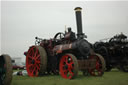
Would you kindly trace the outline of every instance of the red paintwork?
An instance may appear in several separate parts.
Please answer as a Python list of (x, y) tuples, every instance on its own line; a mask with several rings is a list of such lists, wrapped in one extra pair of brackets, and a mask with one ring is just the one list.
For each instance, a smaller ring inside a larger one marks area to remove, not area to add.
[(93, 76), (98, 76), (102, 74), (102, 64), (100, 63), (100, 59), (97, 57), (99, 56), (93, 55), (88, 57), (91, 59), (97, 58), (96, 59), (96, 68), (92, 69), (89, 69), (89, 73)]
[[(33, 77), (34, 76), (38, 76), (39, 75), (40, 67), (40, 54), (38, 49), (34, 46), (30, 47), (30, 49), (28, 51), (26, 58), (26, 68), (29, 76)], [(32, 61), (35, 61), (33, 64)]]
[[(72, 78), (74, 75), (74, 73), (72, 72), (74, 68), (73, 67), (74, 62), (73, 61), (70, 55), (63, 55), (65, 56), (61, 56), (63, 57), (61, 58), (59, 67), (60, 69), (60, 73), (62, 77), (68, 79), (72, 79)], [(66, 67), (67, 64), (67, 69)], [(69, 62), (69, 60), (70, 60), (70, 61)]]

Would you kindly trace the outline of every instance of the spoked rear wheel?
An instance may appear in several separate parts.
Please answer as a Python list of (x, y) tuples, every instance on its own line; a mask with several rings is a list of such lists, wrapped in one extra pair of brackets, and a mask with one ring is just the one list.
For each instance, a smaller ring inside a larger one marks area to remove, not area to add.
[(10, 85), (11, 84), (12, 76), (12, 71), (13, 73), (12, 69), (12, 65), (10, 56), (6, 54), (2, 55), (0, 57), (0, 85)]
[(44, 73), (46, 71), (47, 63), (47, 56), (46, 52), (44, 48), (40, 46), (33, 46), (29, 48), (26, 58), (26, 68), (29, 76), (34, 77), (35, 76), (39, 76), (39, 75)]
[(109, 70), (110, 72), (112, 68), (110, 64), (110, 60), (107, 48), (105, 46), (101, 46), (98, 50), (98, 53), (102, 55), (104, 58), (106, 62), (106, 70), (104, 70), (108, 72)]
[(61, 57), (63, 58), (61, 58), (59, 67), (61, 76), (64, 78), (69, 79), (73, 79), (76, 75), (77, 77), (78, 71), (78, 64), (77, 60), (75, 56), (71, 54), (65, 54), (65, 55)]
[(89, 69), (89, 73), (93, 76), (102, 76), (104, 74), (105, 68), (105, 63), (104, 59), (101, 55), (97, 54), (96, 54), (89, 56), (90, 59), (94, 59), (92, 58), (96, 59), (96, 65), (94, 69)]

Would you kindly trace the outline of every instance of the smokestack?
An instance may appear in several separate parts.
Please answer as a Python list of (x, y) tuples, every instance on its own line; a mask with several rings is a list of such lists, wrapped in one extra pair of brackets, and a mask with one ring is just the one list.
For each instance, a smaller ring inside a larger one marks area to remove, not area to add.
[(73, 10), (75, 10), (76, 16), (77, 29), (77, 34), (78, 38), (83, 37), (84, 33), (83, 35), (82, 28), (82, 19), (81, 12), (82, 8), (81, 7), (77, 7)]

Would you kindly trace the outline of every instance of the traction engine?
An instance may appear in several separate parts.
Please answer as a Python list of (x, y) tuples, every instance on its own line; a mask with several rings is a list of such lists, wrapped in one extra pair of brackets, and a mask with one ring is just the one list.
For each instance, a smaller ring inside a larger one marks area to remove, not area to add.
[(85, 39), (86, 37), (82, 31), (82, 27), (81, 12), (82, 8), (78, 7), (75, 8), (75, 9), (77, 25), (77, 37), (76, 34), (70, 29), (72, 28), (68, 28), (68, 32), (62, 33), (63, 32), (59, 32), (51, 39), (43, 39), (36, 37), (36, 40), (35, 45), (34, 45), (30, 47), (29, 48), (27, 52), (25, 52), (26, 58), (26, 68), (29, 76), (34, 77), (32, 76), (37, 76), (49, 74), (60, 74), (63, 78), (70, 79), (75, 78), (76, 75), (77, 77), (78, 71), (79, 70), (81, 70), (85, 76), (86, 75), (89, 74), (95, 76), (102, 76), (104, 72), (105, 68), (105, 64), (104, 59), (101, 55), (95, 53), (92, 49), (92, 45)]
[(128, 41), (127, 36), (122, 33), (118, 35), (116, 35), (113, 37), (108, 40), (110, 41), (102, 42), (104, 41), (97, 42), (95, 43), (93, 47), (94, 47), (95, 52), (96, 52), (102, 55), (104, 58), (106, 62), (106, 71), (110, 71), (111, 69), (116, 67), (117, 68), (120, 70), (125, 71), (123, 72), (128, 72)]

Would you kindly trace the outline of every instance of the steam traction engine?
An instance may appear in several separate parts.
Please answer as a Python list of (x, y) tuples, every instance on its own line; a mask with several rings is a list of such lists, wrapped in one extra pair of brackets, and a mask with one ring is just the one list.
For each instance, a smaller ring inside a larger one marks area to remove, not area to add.
[(82, 73), (85, 75), (89, 73), (94, 76), (102, 76), (104, 72), (105, 67), (105, 63), (103, 57), (98, 54), (95, 54), (92, 49), (91, 46), (91, 45), (88, 41), (84, 39), (86, 37), (82, 31), (81, 11), (81, 9), (83, 8), (77, 7), (76, 9), (75, 7), (77, 26), (77, 38), (74, 32), (72, 32), (71, 28), (68, 28), (68, 32), (62, 33), (60, 32), (55, 35), (53, 39), (49, 39), (49, 40), (36, 37), (36, 40), (35, 45), (31, 46), (27, 52), (25, 52), (26, 58), (26, 68), (29, 76), (34, 77), (32, 76), (36, 76), (48, 74), (56, 74), (60, 73), (60, 74), (63, 78), (70, 79), (74, 78), (77, 74), (79, 69), (80, 70), (84, 72)]
[(115, 36), (109, 39), (110, 40), (106, 42), (100, 41), (102, 42), (97, 42), (94, 44), (94, 48), (95, 52), (96, 52), (102, 55), (104, 58), (106, 62), (106, 71), (110, 71), (112, 68), (116, 67), (121, 70), (125, 72), (128, 72), (128, 40), (126, 35), (125, 37), (125, 35), (121, 33), (121, 34)]
[(4, 55), (0, 55), (0, 85), (10, 85), (11, 84), (12, 76), (12, 71), (13, 73), (12, 69), (12, 65), (10, 56), (6, 54), (2, 54)]

